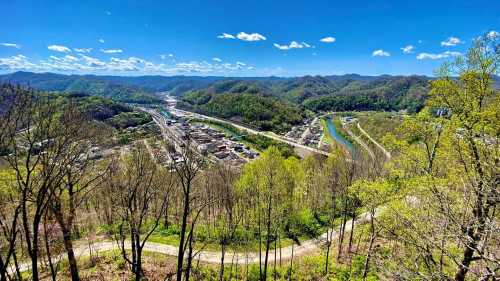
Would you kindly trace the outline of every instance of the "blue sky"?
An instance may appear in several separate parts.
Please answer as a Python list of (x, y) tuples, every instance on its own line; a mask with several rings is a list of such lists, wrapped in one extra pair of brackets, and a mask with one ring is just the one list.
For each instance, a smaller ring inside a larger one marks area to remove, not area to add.
[(469, 47), (473, 38), (486, 33), (496, 37), (500, 31), (500, 1), (491, 0), (461, 1), (315, 1), (262, 1), (194, 1), (190, 0), (174, 1), (121, 0), (113, 1), (51, 1), (3, 0), (0, 4), (3, 16), (0, 32), (0, 73), (22, 70), (41, 72), (112, 74), (117, 75), (139, 75), (150, 74), (171, 75), (280, 76), (321, 75), (355, 73), (368, 75), (391, 74), (419, 74), (430, 75), (444, 61), (462, 53)]

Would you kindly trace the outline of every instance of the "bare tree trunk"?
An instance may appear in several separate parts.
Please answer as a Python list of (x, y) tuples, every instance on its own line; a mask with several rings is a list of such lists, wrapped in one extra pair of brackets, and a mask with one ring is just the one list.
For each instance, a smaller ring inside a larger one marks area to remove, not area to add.
[(182, 281), (183, 264), (184, 258), (184, 254), (185, 250), (184, 248), (186, 231), (187, 227), (187, 218), (189, 214), (189, 203), (190, 199), (189, 196), (189, 192), (185, 194), (184, 199), (184, 205), (182, 217), (181, 232), (180, 234), (179, 249), (177, 261), (177, 269), (176, 280), (178, 281)]
[(277, 247), (276, 249), (277, 244), (277, 240), (275, 237), (274, 244), (274, 257), (273, 274), (273, 280), (276, 280), (276, 271), (277, 255)]
[(50, 270), (52, 280), (55, 281), (57, 280), (57, 273), (52, 261), (52, 256), (50, 251), (49, 236), (47, 232), (46, 216), (45, 214), (44, 225), (44, 243), (48, 262)]
[(64, 244), (67, 254), (68, 261), (70, 269), (72, 281), (80, 281), (79, 276), (77, 263), (76, 258), (74, 252), (72, 240), (70, 232), (66, 230), (63, 230), (63, 234)]
[(349, 240), (348, 253), (351, 254), (352, 252), (353, 237), (354, 233), (355, 226), (355, 222), (356, 216), (354, 211), (351, 222), (351, 228)]
[(269, 252), (271, 240), (271, 218), (272, 204), (271, 195), (269, 195), (268, 202), (267, 212), (266, 229), (267, 233), (266, 234), (266, 245), (265, 254), (264, 269), (263, 276), (261, 276), (262, 280), (266, 280), (267, 278), (267, 272), (268, 264)]
[(293, 266), (294, 250), (294, 244), (296, 243), (292, 242), (291, 256), (290, 263), (290, 268), (288, 274), (288, 281), (291, 281), (292, 279)]
[(334, 232), (333, 228), (331, 229), (327, 229), (327, 247), (326, 251), (325, 268), (325, 275), (327, 275), (329, 270), (329, 260), (330, 250), (332, 242), (333, 236), (333, 232)]
[(223, 280), (224, 270), (224, 262), (226, 246), (224, 241), (223, 243), (222, 241), (221, 246), (221, 260), (220, 265), (219, 280), (221, 281)]
[(338, 262), (341, 258), (342, 257), (343, 243), (345, 235), (345, 228), (347, 220), (347, 212), (345, 208), (347, 208), (348, 207), (344, 207), (344, 209), (342, 219), (341, 227), (339, 235), (339, 242), (338, 249), (337, 260)]
[(370, 218), (371, 226), (371, 234), (368, 251), (366, 260), (365, 261), (363, 273), (363, 281), (365, 281), (366, 280), (369, 269), (369, 265), (372, 253), (374, 241), (375, 241), (376, 233), (375, 235), (374, 218), (374, 209), (373, 211), (372, 209)]

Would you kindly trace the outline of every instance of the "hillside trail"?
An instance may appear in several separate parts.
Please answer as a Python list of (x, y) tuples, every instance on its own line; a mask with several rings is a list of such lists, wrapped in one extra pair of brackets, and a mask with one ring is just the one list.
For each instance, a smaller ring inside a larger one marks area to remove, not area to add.
[[(303, 241), (298, 246), (297, 244), (284, 247), (270, 250), (268, 263), (274, 263), (276, 257), (276, 262), (288, 260), (292, 258), (304, 256), (316, 253), (322, 250), (326, 244), (327, 232), (316, 238)], [(75, 247), (75, 256), (80, 257), (88, 256), (92, 253), (115, 250), (119, 250), (120, 248), (116, 241), (102, 241), (104, 242), (90, 243)], [(226, 261), (230, 260), (235, 264), (246, 264), (259, 263), (259, 252), (227, 252), (225, 256)], [(147, 242), (143, 251), (163, 254), (176, 257), (178, 253), (178, 247), (171, 245), (151, 242)], [(195, 260), (203, 263), (216, 264), (220, 263), (221, 255), (220, 251), (207, 251), (203, 250), (196, 253)], [(367, 212), (359, 215), (355, 221), (355, 225), (361, 224), (368, 221), (370, 214)], [(28, 270), (32, 267), (30, 261), (19, 265), (21, 273)], [(62, 254), (52, 258), (55, 260), (61, 260), (66, 259), (66, 254)], [(346, 224), (345, 229), (347, 232), (351, 230), (351, 224)], [(338, 231), (334, 228), (333, 238), (338, 237)], [(130, 243), (125, 243), (126, 249), (130, 249)], [(264, 253), (263, 251), (261, 260), (264, 261)], [(14, 272), (14, 267), (8, 271)], [(380, 213), (377, 211), (376, 216)]]

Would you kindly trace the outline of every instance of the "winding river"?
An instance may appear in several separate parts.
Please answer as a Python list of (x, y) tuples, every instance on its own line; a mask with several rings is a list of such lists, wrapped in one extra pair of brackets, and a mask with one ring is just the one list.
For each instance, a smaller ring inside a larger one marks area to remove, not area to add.
[(326, 120), (329, 136), (338, 142), (346, 148), (351, 154), (355, 154), (355, 150), (354, 145), (340, 134), (338, 132), (334, 124), (333, 123), (332, 118), (330, 118), (326, 119)]

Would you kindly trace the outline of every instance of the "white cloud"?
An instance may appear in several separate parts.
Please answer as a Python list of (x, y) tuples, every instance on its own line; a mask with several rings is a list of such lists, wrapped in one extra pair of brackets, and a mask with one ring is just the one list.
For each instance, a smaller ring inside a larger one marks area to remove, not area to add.
[(462, 43), (462, 42), (459, 38), (455, 37), (450, 37), (443, 41), (441, 42), (441, 46), (448, 47), (452, 46), (456, 46), (458, 44)]
[(441, 53), (437, 54), (431, 53), (422, 53), (418, 54), (416, 58), (419, 60), (423, 60), (427, 59), (436, 60), (451, 57), (461, 56), (462, 54), (459, 52), (446, 51), (446, 52)]
[(97, 40), (101, 43), (105, 43), (104, 39), (100, 38)]
[(257, 41), (266, 40), (266, 37), (258, 33), (254, 33), (248, 34), (244, 32), (239, 32), (236, 37), (241, 40), (246, 41)]
[(120, 49), (101, 49), (100, 51), (107, 54), (121, 53), (124, 51)]
[(308, 44), (304, 42), (299, 43), (295, 41), (293, 41), (288, 44), (289, 45), (282, 45), (275, 43), (274, 42), (273, 46), (281, 50), (299, 49), (306, 48), (308, 48), (312, 47)]
[(401, 50), (402, 50), (404, 54), (410, 54), (414, 53), (414, 51), (415, 47), (412, 45), (408, 45), (406, 46), (401, 48)]
[(75, 57), (70, 55), (67, 55), (63, 58), (67, 61), (72, 61), (70, 62), (78, 61), (79, 59)]
[(237, 39), (245, 41), (259, 41), (268, 39), (264, 36), (258, 33), (250, 33), (250, 34), (243, 32), (241, 32), (236, 35), (236, 36), (226, 33), (222, 33), (222, 34), (217, 36), (217, 38), (222, 39)]
[(375, 57), (389, 57), (390, 55), (390, 53), (381, 49), (373, 51), (372, 56)]
[(233, 63), (220, 63), (215, 61), (211, 63), (204, 61), (179, 62), (172, 66), (169, 66), (163, 63), (154, 63), (141, 58), (135, 57), (122, 58), (112, 57), (106, 60), (101, 60), (97, 58), (89, 56), (85, 53), (80, 53), (74, 56), (68, 54), (60, 56), (56, 56), (52, 55), (36, 62), (30, 62), (27, 57), (21, 55), (10, 57), (0, 58), (0, 70), (25, 70), (39, 72), (83, 73), (104, 74), (127, 72), (134, 72), (146, 74), (165, 74), (170, 75), (190, 73), (195, 73), (204, 74), (208, 73), (225, 74), (237, 71), (249, 70), (253, 70), (254, 66), (249, 66), (245, 63), (240, 61)]
[(103, 62), (96, 58), (91, 57), (83, 55), (81, 55), (81, 57), (89, 67), (102, 67), (106, 65), (107, 64)]
[(80, 53), (88, 53), (92, 51), (92, 48), (73, 48), (74, 51)]
[(314, 48), (314, 46), (312, 46), (306, 43), (307, 42), (302, 42), (302, 45), (307, 48), (312, 48), (310, 47)]
[(217, 38), (222, 39), (235, 39), (235, 36), (232, 35), (227, 33), (222, 33), (222, 34), (217, 36)]
[(60, 45), (49, 45), (48, 48), (50, 50), (58, 52), (71, 52), (71, 51), (68, 47)]
[(212, 60), (220, 63), (221, 62), (223, 61), (219, 58), (215, 57), (213, 58), (212, 59)]
[(7, 47), (19, 49), (21, 48), (21, 45), (13, 43), (0, 43), (0, 45), (5, 46), (3, 47)]
[(319, 40), (322, 42), (327, 43), (332, 43), (336, 41), (336, 38), (329, 36), (330, 37), (326, 37)]
[(486, 37), (492, 40), (499, 38), (500, 38), (500, 33), (497, 31), (491, 30), (493, 31), (488, 32), (486, 35)]
[(37, 70), (39, 67), (35, 64), (31, 63), (26, 56), (22, 55), (15, 55), (17, 56), (13, 56), (5, 58), (0, 58), (0, 69), (13, 70), (25, 69), (32, 70)]
[(200, 73), (204, 73), (211, 72), (212, 70), (212, 65), (205, 62), (201, 62), (192, 61), (194, 62), (180, 63), (176, 63), (174, 71), (176, 71), (182, 73), (196, 73), (196, 72)]
[(106, 64), (106, 66), (107, 70), (116, 71), (138, 71), (139, 69), (137, 65), (137, 64), (141, 63), (145, 63), (145, 61), (141, 59), (133, 57), (130, 57), (127, 59), (111, 58), (109, 63)]

